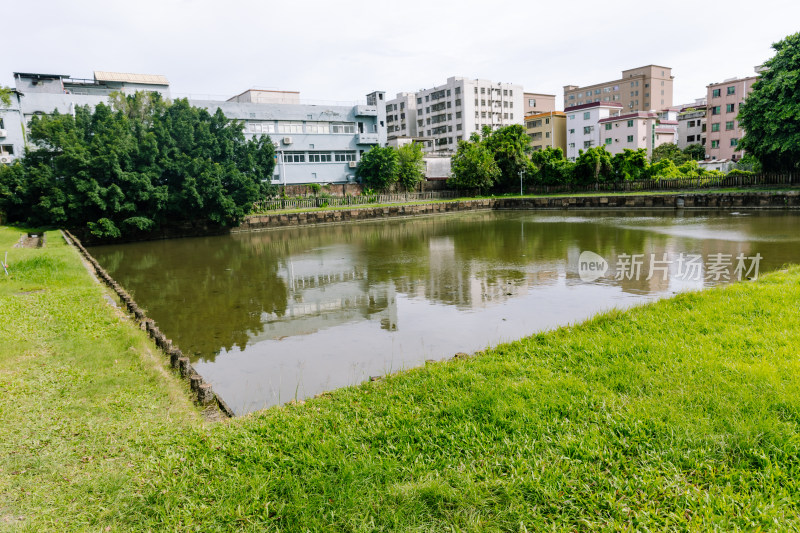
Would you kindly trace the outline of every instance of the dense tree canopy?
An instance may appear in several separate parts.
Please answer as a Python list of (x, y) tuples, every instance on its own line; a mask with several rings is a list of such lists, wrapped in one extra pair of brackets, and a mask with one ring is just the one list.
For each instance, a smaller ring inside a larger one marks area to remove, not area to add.
[(398, 181), (408, 191), (415, 190), (418, 184), (425, 179), (424, 171), (423, 152), (420, 144), (416, 142), (411, 143), (403, 146), (398, 149)]
[(777, 54), (763, 64), (765, 69), (753, 86), (753, 91), (746, 99), (741, 107), (738, 120), (745, 133), (740, 145), (741, 149), (754, 155), (765, 170), (790, 170), (800, 168), (800, 31), (772, 45)]
[(452, 174), (447, 183), (452, 187), (463, 189), (477, 189), (484, 193), (494, 187), (501, 175), (501, 171), (495, 160), (493, 153), (486, 147), (477, 134), (473, 134), (470, 141), (459, 141), (457, 151), (452, 160), (451, 170)]
[(374, 146), (361, 157), (356, 170), (356, 177), (364, 184), (370, 188), (381, 190), (386, 190), (398, 180), (398, 172), (400, 164), (398, 154), (396, 149), (392, 147), (386, 147)]
[(512, 190), (520, 184), (520, 173), (528, 180), (534, 171), (531, 164), (530, 155), (532, 151), (530, 139), (522, 125), (514, 124), (491, 131), (488, 127), (484, 127), (483, 136), (483, 143), (492, 154), (501, 174), (498, 180), (498, 189), (503, 190)]
[(229, 122), (219, 110), (212, 115), (205, 110), (191, 107), (185, 99), (168, 104), (155, 93), (113, 97), (111, 106), (100, 104), (93, 110), (88, 107), (77, 107), (74, 116), (57, 114), (33, 117), (29, 129), (29, 139), (33, 146), (17, 164), (0, 169), (0, 207), (10, 219), (37, 225), (57, 225), (88, 231), (97, 237), (112, 238), (151, 231), (165, 224), (208, 222), (220, 225), (235, 225), (252, 207), (253, 203), (269, 190), (274, 163), (274, 148), (268, 137), (246, 142), (241, 124)]

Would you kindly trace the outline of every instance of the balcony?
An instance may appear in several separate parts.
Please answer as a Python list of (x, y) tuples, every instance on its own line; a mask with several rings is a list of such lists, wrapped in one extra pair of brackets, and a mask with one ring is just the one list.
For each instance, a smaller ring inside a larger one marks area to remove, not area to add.
[(357, 136), (357, 144), (379, 144), (379, 138), (377, 133), (359, 133)]
[(368, 116), (377, 117), (378, 113), (377, 106), (369, 105), (356, 105), (355, 108), (355, 116)]

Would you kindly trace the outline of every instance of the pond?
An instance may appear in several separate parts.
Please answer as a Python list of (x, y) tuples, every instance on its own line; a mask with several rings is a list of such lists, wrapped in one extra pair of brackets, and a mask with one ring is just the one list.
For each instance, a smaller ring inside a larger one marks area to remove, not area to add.
[(273, 230), (229, 235), (93, 247), (90, 252), (132, 295), (165, 334), (191, 358), (195, 368), (238, 414), (309, 396), (463, 352), (470, 353), (551, 328), (580, 321), (606, 309), (626, 307), (676, 293), (753, 277), (800, 259), (800, 215), (790, 211), (496, 211)]

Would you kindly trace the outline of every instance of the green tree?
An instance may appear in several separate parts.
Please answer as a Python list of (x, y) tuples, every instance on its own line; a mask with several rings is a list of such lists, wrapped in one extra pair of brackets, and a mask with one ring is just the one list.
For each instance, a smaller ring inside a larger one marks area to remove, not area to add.
[(12, 90), (8, 87), (0, 86), (0, 105), (7, 107), (11, 105), (11, 98)]
[(398, 180), (399, 162), (397, 150), (391, 147), (385, 147), (375, 146), (366, 152), (362, 157), (357, 167), (355, 175), (368, 187), (383, 190), (387, 189)]
[(483, 144), (491, 152), (496, 163), (501, 172), (501, 176), (497, 181), (498, 188), (505, 190), (514, 190), (519, 186), (520, 172), (529, 182), (537, 170), (531, 165), (530, 154), (532, 150), (529, 138), (522, 125), (515, 124), (503, 127), (493, 131), (486, 128), (483, 133)]
[(612, 164), (615, 176), (617, 180), (632, 180), (643, 179), (647, 177), (650, 164), (647, 157), (646, 150), (641, 148), (636, 150), (625, 149), (620, 153), (614, 155), (612, 159)]
[(575, 162), (573, 173), (573, 181), (578, 184), (584, 185), (599, 181), (603, 182), (608, 181), (613, 181), (614, 177), (614, 169), (611, 154), (605, 150), (605, 146), (599, 146), (579, 151), (579, 156)]
[(494, 158), (493, 154), (483, 143), (477, 134), (473, 134), (470, 141), (459, 141), (457, 151), (452, 159), (451, 170), (452, 174), (448, 181), (450, 187), (462, 189), (479, 189), (483, 194), (494, 186), (501, 175), (501, 171)]
[(418, 184), (425, 179), (424, 170), (423, 154), (421, 145), (415, 141), (401, 147), (397, 150), (399, 167), (398, 168), (398, 182), (407, 190), (415, 190)]
[(741, 106), (738, 118), (740, 125), (745, 132), (739, 146), (743, 150), (752, 154), (759, 160), (764, 170), (790, 170), (800, 168), (800, 31), (772, 45), (777, 54), (764, 63), (765, 69), (752, 87), (752, 91)]
[(534, 168), (533, 177), (534, 182), (541, 185), (554, 185), (566, 183), (570, 181), (574, 164), (566, 159), (561, 148), (547, 147), (532, 153), (531, 160)]
[(677, 167), (689, 160), (689, 156), (682, 151), (675, 143), (664, 143), (653, 149), (652, 158), (652, 162), (655, 163), (664, 159), (670, 159)]
[(693, 160), (700, 161), (705, 160), (705, 147), (700, 144), (690, 144), (684, 148), (683, 153), (689, 158)]

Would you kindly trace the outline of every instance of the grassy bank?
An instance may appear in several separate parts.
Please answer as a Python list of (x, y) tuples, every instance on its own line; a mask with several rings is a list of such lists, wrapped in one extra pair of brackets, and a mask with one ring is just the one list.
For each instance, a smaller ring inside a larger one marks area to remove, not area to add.
[(792, 187), (740, 187), (734, 188), (699, 189), (619, 192), (585, 192), (517, 195), (511, 194), (499, 196), (475, 196), (446, 199), (419, 200), (406, 202), (366, 204), (349, 206), (332, 206), (259, 211), (251, 214), (256, 215), (285, 214), (307, 212), (345, 210), (405, 205), (418, 205), (459, 202), (480, 199), (505, 197), (512, 198), (557, 198), (590, 197), (635, 196), (669, 195), (680, 194), (684, 195), (691, 194), (723, 194), (749, 192), (765, 192), (780, 193), (800, 190)]
[(497, 347), (475, 357), (433, 364), (296, 405), (276, 408), (217, 425), (203, 425), (174, 381), (152, 360), (143, 336), (109, 308), (73, 253), (51, 238), (52, 248), (20, 258), (15, 282), (1, 281), (0, 401), (3, 416), (0, 520), (34, 531), (109, 527), (113, 530), (512, 531), (607, 529), (797, 529), (800, 496), (800, 267), (766, 276), (758, 282), (687, 294), (625, 312), (610, 312), (588, 322)]

